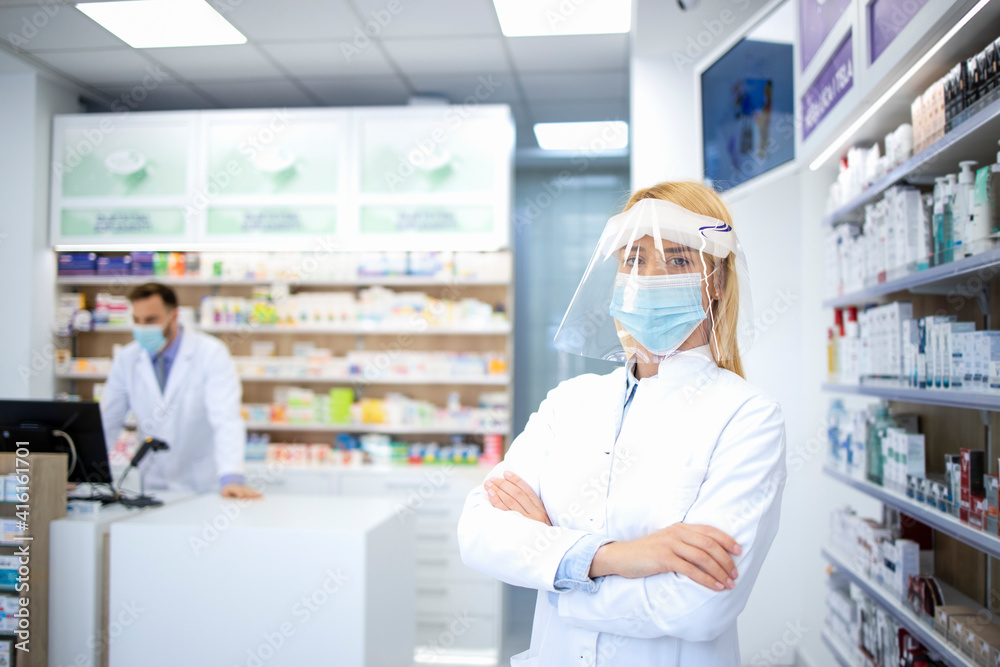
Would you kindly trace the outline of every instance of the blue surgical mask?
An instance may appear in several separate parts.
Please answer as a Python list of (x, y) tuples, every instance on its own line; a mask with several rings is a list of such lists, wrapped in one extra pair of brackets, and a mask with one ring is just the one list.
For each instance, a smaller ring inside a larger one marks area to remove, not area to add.
[(610, 309), (610, 313), (632, 337), (652, 354), (665, 355), (677, 349), (707, 316), (702, 306), (702, 283), (700, 273), (685, 274), (644, 276), (627, 274), (617, 274)]
[(151, 356), (157, 354), (166, 345), (166, 337), (163, 330), (160, 325), (153, 324), (145, 325), (134, 324), (132, 328), (134, 338), (139, 345)]

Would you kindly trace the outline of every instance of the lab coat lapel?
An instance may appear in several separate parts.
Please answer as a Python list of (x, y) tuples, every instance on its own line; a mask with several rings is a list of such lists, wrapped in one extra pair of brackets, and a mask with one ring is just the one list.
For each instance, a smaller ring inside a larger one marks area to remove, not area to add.
[(162, 394), (158, 384), (150, 355), (144, 350), (140, 349), (136, 357), (136, 376), (140, 381), (140, 386), (143, 387), (143, 391), (149, 391), (154, 400), (150, 402), (156, 402), (162, 399)]
[(172, 403), (176, 395), (183, 388), (192, 365), (197, 343), (193, 332), (185, 331), (181, 338), (181, 345), (167, 379), (165, 390), (165, 399), (168, 404)]

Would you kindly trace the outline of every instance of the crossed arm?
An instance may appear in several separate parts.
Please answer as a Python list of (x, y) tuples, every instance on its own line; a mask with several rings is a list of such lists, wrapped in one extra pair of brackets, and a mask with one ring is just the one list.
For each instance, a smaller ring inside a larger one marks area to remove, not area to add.
[[(591, 564), (589, 575), (592, 579), (613, 574), (632, 579), (670, 572), (682, 575), (708, 588), (718, 591), (734, 588), (738, 572), (730, 555), (740, 555), (741, 547), (730, 536), (711, 526), (678, 523), (636, 540), (625, 542), (611, 542), (599, 547)], [(486, 480), (485, 485), (491, 505), (499, 510), (516, 512), (527, 518), (551, 526), (544, 504), (531, 487), (513, 472), (507, 470), (503, 477)]]

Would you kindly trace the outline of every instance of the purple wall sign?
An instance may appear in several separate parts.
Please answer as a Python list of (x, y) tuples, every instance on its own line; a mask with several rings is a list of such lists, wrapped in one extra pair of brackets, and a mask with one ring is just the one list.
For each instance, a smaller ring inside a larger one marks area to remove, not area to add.
[(923, 6), (927, 4), (928, 0), (873, 0), (868, 8), (869, 50), (870, 63), (874, 63)]
[(801, 99), (803, 123), (803, 140), (806, 139), (853, 85), (853, 60), (852, 37), (850, 32), (842, 43), (814, 80)]
[(850, 3), (850, 0), (799, 0), (799, 39), (801, 59), (801, 71), (807, 67)]

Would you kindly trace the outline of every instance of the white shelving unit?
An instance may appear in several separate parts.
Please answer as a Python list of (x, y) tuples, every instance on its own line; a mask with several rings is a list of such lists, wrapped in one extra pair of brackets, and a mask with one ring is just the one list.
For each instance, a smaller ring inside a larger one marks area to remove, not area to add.
[(863, 212), (864, 206), (874, 201), (888, 189), (899, 182), (909, 181), (934, 182), (928, 175), (936, 170), (953, 170), (960, 160), (975, 159), (984, 164), (995, 157), (997, 145), (990, 145), (980, 139), (985, 133), (1000, 136), (1000, 99), (994, 101), (963, 123), (868, 187), (865, 191), (825, 217), (822, 222), (827, 226), (841, 221), (854, 219)]
[[(486, 473), (476, 465), (457, 465), (399, 466), (387, 470), (373, 467), (281, 469), (265, 493), (333, 493), (347, 495), (400, 495), (402, 508), (410, 491), (420, 494), (433, 487), (433, 495), (412, 508), (417, 526), (418, 551), (415, 555), (417, 580), (416, 654), (451, 660), (450, 664), (497, 664), (502, 600), (500, 583), (464, 568), (458, 555), (455, 529), (466, 494)], [(509, 320), (476, 327), (462, 326), (447, 327), (382, 325), (199, 326), (199, 330), (214, 335), (238, 334), (249, 341), (262, 338), (286, 347), (296, 340), (315, 340), (329, 346), (329, 336), (342, 336), (337, 353), (368, 346), (368, 341), (387, 335), (411, 336), (416, 350), (502, 352), (510, 370), (513, 363), (513, 328)], [(368, 394), (402, 389), (418, 399), (454, 389), (474, 399), (477, 391), (512, 391), (511, 372), (492, 375), (393, 375), (387, 371), (380, 374), (313, 376), (288, 373), (241, 375), (245, 395), (252, 391), (267, 393), (269, 385), (288, 384), (323, 390), (328, 387), (347, 386)], [(403, 439), (444, 441), (456, 434), (478, 442), (484, 435), (499, 433), (509, 442), (509, 416), (494, 428), (474, 428), (445, 424), (407, 425), (249, 422), (247, 431), (272, 434), (272, 441), (332, 440), (336, 433), (380, 433)], [(507, 314), (513, 313), (513, 282), (465, 279), (447, 280), (394, 276), (350, 281), (288, 282), (289, 289), (331, 287), (348, 291), (374, 285), (429, 291), (459, 285), (470, 295), (502, 295)], [(281, 281), (166, 279), (166, 283), (196, 294), (210, 294), (224, 287), (231, 293), (249, 293), (253, 286)], [(57, 281), (61, 290), (94, 292), (108, 286), (127, 294), (127, 285), (150, 281), (149, 276), (125, 280), (113, 277), (97, 276), (82, 278), (64, 278)], [(132, 332), (129, 326), (102, 326), (68, 339), (76, 346), (108, 348)], [(455, 611), (467, 609), (477, 622), (448, 649), (437, 647), (438, 637), (447, 633)], [(106, 373), (70, 372), (56, 375), (59, 384), (69, 389), (106, 380)], [(258, 462), (249, 462), (248, 474), (261, 466)], [(436, 483), (440, 475), (449, 479), (442, 487)]]
[(933, 267), (873, 285), (863, 290), (823, 300), (823, 306), (829, 308), (840, 308), (846, 306), (874, 302), (889, 294), (903, 291), (928, 294), (947, 294), (962, 282), (981, 275), (991, 276), (996, 274), (1000, 265), (1000, 247), (987, 252)]
[(887, 385), (825, 383), (821, 386), (825, 391), (834, 393), (866, 395), (893, 401), (901, 401), (931, 405), (938, 405), (957, 408), (992, 411), (1000, 411), (1000, 394), (913, 388)]
[[(809, 167), (834, 180), (838, 162), (850, 146), (872, 146), (901, 124), (910, 122), (910, 103), (961, 60), (969, 58), (999, 36), (1000, 1), (957, 0), (950, 3), (924, 3), (875, 63), (870, 60), (870, 3), (853, 3), (855, 13), (841, 21), (829, 40), (836, 45), (851, 32), (853, 43), (853, 87), (831, 112), (820, 129), (798, 146)], [(994, 90), (958, 118), (944, 136), (894, 168), (834, 211), (816, 212), (809, 224), (826, 227), (863, 219), (865, 207), (881, 198), (889, 188), (899, 184), (921, 186), (926, 190), (936, 176), (957, 172), (960, 160), (977, 160), (980, 167), (994, 163), (1000, 134), (1000, 99)], [(821, 388), (829, 393), (864, 396), (927, 407), (908, 409), (936, 422), (928, 440), (928, 452), (939, 459), (940, 449), (987, 449), (987, 459), (996, 462), (989, 425), (996, 425), (993, 413), (1000, 412), (1000, 393), (915, 388), (868, 380), (860, 385), (825, 382)], [(821, 300), (824, 310), (884, 303), (901, 295), (912, 295), (916, 316), (929, 314), (944, 297), (957, 294), (973, 306), (977, 301), (986, 326), (990, 329), (990, 294), (995, 276), (1000, 275), (1000, 247), (987, 252), (918, 271), (897, 272), (852, 293), (828, 295)], [(851, 477), (828, 465), (824, 474), (962, 543), (938, 554), (938, 574), (971, 591), (985, 587), (984, 600), (996, 591), (991, 562), (985, 558), (985, 573), (961, 568), (968, 548), (1000, 559), (1000, 539), (901, 492)], [(842, 553), (826, 547), (822, 556), (861, 588), (949, 666), (973, 665), (975, 661), (934, 631), (933, 626), (879, 586), (862, 576)], [(860, 654), (824, 631), (822, 639), (840, 665), (860, 665)], [(943, 583), (946, 603), (982, 606)], [(967, 419), (981, 420), (985, 429), (949, 427), (968, 426)], [(953, 410), (979, 410), (979, 416)], [(816, 77), (802, 77), (805, 88)], [(949, 441), (942, 440), (945, 431), (954, 435)], [(824, 63), (809, 66), (818, 70)]]
[[(215, 254), (298, 252), (298, 256), (268, 257), (264, 264), (225, 260), (194, 276), (96, 275), (54, 277), (57, 291), (83, 293), (91, 300), (99, 291), (125, 296), (137, 283), (158, 282), (175, 287), (182, 305), (197, 307), (202, 296), (249, 297), (257, 286), (275, 286), (290, 293), (353, 292), (374, 286), (426, 293), (430, 298), (457, 302), (469, 297), (495, 307), (492, 321), (484, 314), (475, 325), (434, 326), (421, 318), (311, 325), (232, 325), (204, 322), (199, 331), (221, 338), (235, 357), (251, 355), (251, 342), (266, 340), (282, 358), (294, 356), (299, 342), (327, 349), (339, 360), (354, 349), (373, 353), (460, 353), (502, 356), (508, 370), (492, 365), (495, 375), (445, 377), (449, 366), (426, 367), (434, 376), (396, 375), (391, 368), (372, 377), (348, 375), (344, 363), (330, 366), (331, 375), (298, 375), (298, 367), (273, 364), (274, 375), (246, 374), (242, 377), (245, 404), (270, 403), (276, 383), (300, 385), (318, 392), (334, 387), (352, 387), (357, 397), (378, 398), (397, 391), (442, 407), (457, 392), (462, 405), (478, 406), (480, 393), (506, 392), (509, 406), (512, 386), (514, 289), (510, 231), (514, 129), (509, 107), (486, 104), (463, 110), (459, 128), (448, 125), (449, 107), (299, 109), (276, 142), (311, 167), (280, 188), (249, 162), (224, 192), (199, 205), (220, 160), (249, 161), (238, 149), (241, 136), (272, 121), (273, 110), (159, 112), (116, 118), (118, 142), (138, 141), (157, 136), (155, 163), (181, 165), (148, 175), (140, 189), (123, 190), (115, 183), (80, 180), (80, 173), (62, 172), (52, 181), (51, 238), (55, 251), (126, 253), (134, 250), (203, 252)], [(501, 584), (465, 569), (458, 555), (454, 528), (466, 494), (486, 473), (476, 466), (453, 466), (451, 473), (443, 466), (402, 466), (387, 472), (365, 468), (282, 471), (265, 493), (340, 493), (359, 496), (423, 494), (428, 487), (434, 492), (413, 507), (417, 523), (417, 650), (426, 652), (460, 612), (476, 616), (477, 623), (447, 650), (437, 646), (433, 653), (449, 664), (496, 664), (500, 638)], [(248, 429), (277, 435), (271, 441), (333, 442), (334, 433), (382, 433), (410, 443), (462, 434), (474, 442), (499, 433), (509, 443), (509, 414), (505, 419), (485, 420), (492, 430), (457, 427), (451, 420), (437, 425), (250, 423)], [(414, 141), (445, 131), (436, 151), (467, 166), (447, 177), (422, 170), (390, 189), (382, 173), (408, 162)], [(111, 358), (113, 346), (128, 341), (132, 327), (103, 325), (59, 341), (76, 358)], [(58, 116), (53, 124), (53, 164), (61, 164), (77, 137), (108, 120), (101, 113)], [(57, 391), (88, 399), (106, 374), (76, 370), (56, 375)], [(376, 253), (455, 253), (449, 264), (411, 256), (385, 270), (392, 275), (367, 275)], [(366, 260), (346, 256), (363, 252)]]

